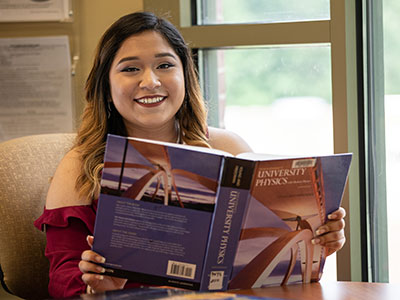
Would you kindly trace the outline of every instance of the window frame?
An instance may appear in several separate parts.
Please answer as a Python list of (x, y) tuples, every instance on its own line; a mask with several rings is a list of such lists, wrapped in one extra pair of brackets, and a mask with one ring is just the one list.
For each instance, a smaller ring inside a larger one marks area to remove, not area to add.
[(366, 228), (364, 257), (366, 261), (363, 274), (363, 280), (373, 282), (389, 282), (388, 231), (386, 185), (386, 152), (385, 129), (385, 88), (383, 38), (383, 0), (361, 0), (359, 9), (362, 15), (361, 23), (362, 31), (362, 64), (361, 69), (363, 81), (361, 85), (363, 89), (362, 104), (364, 118), (363, 122), (364, 148), (365, 155), (364, 159), (365, 171), (364, 169), (365, 186), (363, 192), (365, 193), (364, 222)]

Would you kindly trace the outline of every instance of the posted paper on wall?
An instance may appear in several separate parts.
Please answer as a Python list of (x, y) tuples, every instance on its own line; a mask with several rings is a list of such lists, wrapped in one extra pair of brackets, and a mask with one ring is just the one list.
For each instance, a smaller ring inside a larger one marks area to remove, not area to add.
[(0, 141), (27, 135), (48, 133), (73, 132), (71, 64), (68, 36), (56, 36), (54, 37), (16, 38), (0, 38)]
[(0, 0), (0, 22), (21, 22), (44, 21), (67, 21), (71, 20), (71, 4), (70, 0)]

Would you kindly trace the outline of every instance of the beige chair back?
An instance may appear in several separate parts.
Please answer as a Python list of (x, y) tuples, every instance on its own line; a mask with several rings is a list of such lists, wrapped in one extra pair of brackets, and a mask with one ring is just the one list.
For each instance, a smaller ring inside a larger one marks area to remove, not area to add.
[(45, 234), (34, 227), (33, 222), (42, 214), (50, 179), (53, 175), (60, 160), (72, 146), (76, 134), (43, 134), (18, 138), (0, 143), (0, 266), (3, 274), (2, 283), (5, 289), (16, 296), (26, 299), (43, 299), (49, 297), (47, 290), (49, 263), (44, 254), (46, 239)]

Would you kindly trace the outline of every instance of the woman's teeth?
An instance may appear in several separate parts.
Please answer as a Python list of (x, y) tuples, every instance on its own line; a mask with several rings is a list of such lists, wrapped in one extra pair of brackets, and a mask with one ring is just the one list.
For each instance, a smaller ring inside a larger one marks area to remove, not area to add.
[(163, 97), (154, 97), (152, 98), (145, 98), (137, 99), (136, 101), (142, 104), (152, 104), (160, 102), (165, 98)]

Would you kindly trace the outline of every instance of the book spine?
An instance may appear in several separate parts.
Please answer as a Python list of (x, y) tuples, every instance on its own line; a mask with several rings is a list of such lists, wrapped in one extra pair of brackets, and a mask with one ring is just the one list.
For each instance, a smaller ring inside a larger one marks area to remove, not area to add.
[(217, 197), (216, 206), (211, 226), (206, 256), (204, 264), (200, 286), (200, 291), (209, 291), (226, 290), (228, 285), (239, 240), (243, 218), (246, 210), (254, 167), (255, 163), (251, 161), (227, 157), (224, 162), (220, 186)]

